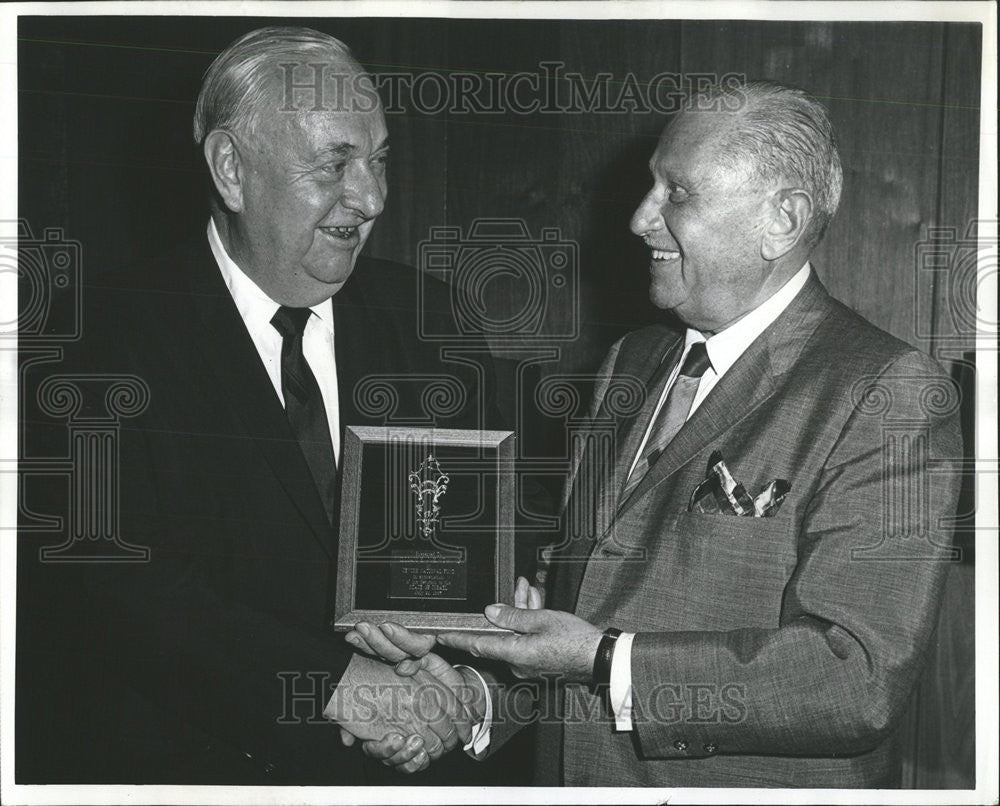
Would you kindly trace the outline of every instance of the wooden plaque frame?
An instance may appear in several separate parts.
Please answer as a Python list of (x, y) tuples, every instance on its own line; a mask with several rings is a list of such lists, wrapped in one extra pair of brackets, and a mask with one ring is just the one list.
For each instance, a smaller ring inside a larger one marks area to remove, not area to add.
[(342, 474), (338, 560), (334, 620), (334, 628), (339, 631), (350, 630), (359, 620), (376, 624), (389, 621), (401, 624), (414, 632), (431, 633), (458, 630), (480, 633), (507, 632), (487, 621), (481, 611), (462, 613), (397, 610), (390, 607), (382, 609), (361, 609), (356, 606), (359, 514), (364, 471), (363, 448), (370, 444), (390, 444), (395, 441), (411, 441), (438, 446), (477, 447), (489, 448), (496, 451), (496, 528), (494, 533), (495, 597), (491, 601), (513, 604), (514, 588), (514, 519), (515, 485), (514, 476), (515, 434), (509, 431), (463, 430), (391, 426), (385, 427), (347, 426), (341, 464)]

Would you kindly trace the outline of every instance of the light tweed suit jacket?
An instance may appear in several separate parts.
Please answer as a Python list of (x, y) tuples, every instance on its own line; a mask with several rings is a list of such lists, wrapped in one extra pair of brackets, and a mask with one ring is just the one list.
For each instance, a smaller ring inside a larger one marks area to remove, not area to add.
[[(540, 697), (537, 783), (551, 785), (866, 787), (899, 785), (899, 762), (894, 733), (918, 675), (937, 616), (944, 575), (951, 555), (948, 524), (956, 505), (961, 444), (957, 392), (935, 361), (882, 331), (830, 297), (814, 274), (797, 297), (721, 379), (624, 504), (617, 497), (655, 405), (652, 395), (629, 406), (628, 392), (649, 381), (662, 357), (675, 362), (684, 338), (660, 326), (629, 333), (611, 349), (600, 373), (592, 409), (593, 428), (566, 493), (567, 535), (553, 553), (546, 606), (573, 612), (599, 626), (632, 631), (633, 732), (616, 732), (606, 700), (575, 684)], [(757, 518), (688, 512), (690, 494), (705, 477), (711, 451), (720, 450), (735, 477), (754, 495), (775, 477), (789, 480), (792, 489), (775, 517)], [(495, 745), (501, 744), (525, 711), (523, 689), (500, 697)], [(593, 434), (614, 434), (613, 450), (604, 441)]]

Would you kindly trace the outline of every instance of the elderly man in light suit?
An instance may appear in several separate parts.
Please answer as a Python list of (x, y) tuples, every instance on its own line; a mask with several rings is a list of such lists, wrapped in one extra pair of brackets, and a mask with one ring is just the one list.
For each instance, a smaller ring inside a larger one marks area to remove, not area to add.
[[(873, 326), (828, 295), (808, 260), (838, 205), (842, 172), (831, 126), (823, 108), (802, 92), (764, 81), (717, 93), (715, 109), (683, 112), (665, 129), (650, 164), (654, 185), (632, 217), (631, 230), (650, 247), (650, 299), (685, 323), (685, 331), (654, 325), (629, 334), (612, 347), (599, 374), (592, 410), (596, 424), (612, 424), (617, 440), (611, 468), (585, 450), (567, 490), (568, 513), (583, 508), (594, 516), (552, 552), (544, 610), (539, 590), (519, 580), (517, 607), (491, 605), (486, 616), (513, 633), (499, 636), (441, 635), (436, 641), (483, 658), (507, 662), (517, 677), (545, 681), (540, 694), (483, 671), (492, 701), (480, 696), (476, 749), (484, 753), (500, 745), (541, 704), (537, 783), (575, 785), (852, 787), (899, 786), (895, 730), (920, 670), (937, 614), (948, 553), (941, 522), (955, 510), (958, 483), (952, 459), (960, 455), (960, 434), (948, 381), (930, 358)], [(432, 642), (395, 626), (366, 627), (357, 645), (449, 681), (456, 673), (430, 650)], [(621, 413), (608, 391), (630, 379), (642, 381), (648, 395), (638, 412)], [(406, 771), (415, 761), (392, 736), (365, 749)]]

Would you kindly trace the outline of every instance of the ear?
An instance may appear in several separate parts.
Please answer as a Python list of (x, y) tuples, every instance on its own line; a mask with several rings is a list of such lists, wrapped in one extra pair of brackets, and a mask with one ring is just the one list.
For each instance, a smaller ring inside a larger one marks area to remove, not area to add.
[(771, 261), (779, 259), (790, 252), (800, 241), (812, 218), (813, 212), (813, 201), (808, 192), (801, 189), (788, 189), (778, 191), (776, 195), (776, 204), (772, 207), (770, 220), (764, 232), (761, 244), (761, 254), (764, 259)]
[(208, 134), (203, 145), (204, 155), (215, 187), (226, 207), (233, 212), (242, 212), (244, 203), (244, 193), (243, 182), (245, 178), (245, 168), (232, 136), (227, 131), (215, 130)]

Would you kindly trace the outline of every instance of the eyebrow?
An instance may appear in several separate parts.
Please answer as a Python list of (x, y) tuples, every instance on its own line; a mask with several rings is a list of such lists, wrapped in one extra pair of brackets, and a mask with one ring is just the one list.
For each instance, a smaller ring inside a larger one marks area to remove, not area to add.
[(321, 157), (324, 156), (345, 156), (350, 154), (357, 150), (357, 146), (347, 141), (342, 141), (322, 147), (318, 150), (317, 155)]
[[(320, 148), (317, 154), (318, 157), (335, 156), (347, 156), (352, 154), (358, 150), (358, 146), (348, 141), (341, 141)], [(384, 137), (380, 143), (373, 149), (373, 153), (380, 151), (388, 147), (388, 137)]]
[[(680, 173), (671, 166), (671, 169), (661, 171), (666, 179), (682, 187), (690, 187), (691, 177), (686, 174)], [(661, 162), (651, 158), (648, 166), (651, 174), (656, 175), (658, 166)]]

